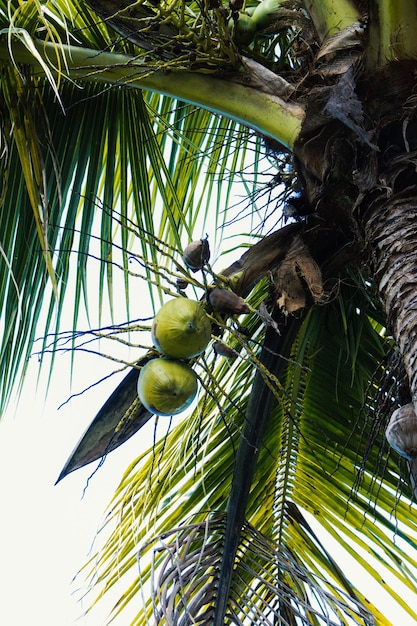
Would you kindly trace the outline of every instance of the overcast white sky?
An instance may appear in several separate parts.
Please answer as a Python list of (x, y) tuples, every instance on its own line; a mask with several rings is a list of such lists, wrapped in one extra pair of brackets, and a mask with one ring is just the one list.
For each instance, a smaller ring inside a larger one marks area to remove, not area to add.
[[(14, 417), (9, 411), (0, 425), (0, 500), (3, 506), (0, 521), (0, 596), (0, 623), (6, 626), (22, 626), (26, 624), (36, 626), (70, 626), (82, 611), (71, 594), (77, 588), (69, 586), (72, 577), (85, 562), (93, 539), (102, 519), (104, 511), (127, 465), (139, 452), (139, 446), (143, 446), (143, 435), (134, 437), (120, 449), (108, 457), (103, 467), (93, 477), (83, 497), (86, 482), (95, 466), (91, 465), (70, 475), (56, 486), (54, 484), (67, 458), (83, 432), (111, 390), (106, 384), (73, 401), (58, 411), (57, 407), (68, 395), (66, 380), (68, 365), (60, 368), (45, 405), (41, 397), (35, 398), (34, 381), (36, 377), (36, 367), (31, 368), (19, 408)], [(87, 618), (79, 623), (83, 626), (99, 626), (102, 622), (97, 615), (93, 620)], [(74, 389), (81, 390), (91, 371), (84, 370), (84, 380), (74, 384)], [(93, 374), (99, 376), (100, 362)], [(151, 442), (152, 433), (148, 431)]]

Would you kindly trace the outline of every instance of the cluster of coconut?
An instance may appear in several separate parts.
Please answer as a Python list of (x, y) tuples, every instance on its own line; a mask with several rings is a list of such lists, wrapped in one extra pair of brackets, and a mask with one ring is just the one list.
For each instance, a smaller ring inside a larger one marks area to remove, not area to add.
[(201, 303), (182, 297), (178, 297), (165, 303), (154, 318), (151, 331), (153, 343), (157, 350), (161, 353), (161, 357), (150, 360), (140, 371), (138, 382), (138, 396), (145, 408), (154, 414), (163, 416), (176, 415), (189, 407), (196, 395), (198, 387), (198, 381), (195, 373), (186, 361), (200, 355), (205, 349), (209, 342), (211, 335), (211, 323)]
[[(210, 320), (205, 309), (206, 304), (180, 296), (165, 303), (154, 318), (151, 330), (152, 343), (162, 356), (150, 360), (140, 370), (137, 389), (139, 398), (146, 409), (157, 415), (165, 416), (176, 415), (189, 407), (196, 395), (198, 388), (198, 378), (188, 362), (203, 353), (210, 341), (212, 329)], [(249, 309), (245, 301), (232, 291), (214, 286), (207, 295), (207, 304), (214, 310), (225, 315), (247, 313)], [(183, 259), (187, 267), (193, 272), (203, 268), (208, 262), (210, 254), (207, 238), (192, 242), (184, 251)], [(223, 353), (217, 349), (216, 353)]]
[[(159, 311), (153, 321), (151, 332), (153, 344), (162, 356), (151, 360), (140, 371), (138, 382), (138, 395), (144, 407), (152, 413), (163, 416), (177, 414), (189, 407), (196, 395), (198, 387), (197, 377), (187, 361), (201, 354), (207, 346), (211, 336), (211, 323), (201, 303), (183, 297), (179, 297), (166, 303)], [(183, 259), (188, 268), (194, 272), (203, 267), (208, 261), (210, 254), (207, 238), (193, 242), (184, 250)]]

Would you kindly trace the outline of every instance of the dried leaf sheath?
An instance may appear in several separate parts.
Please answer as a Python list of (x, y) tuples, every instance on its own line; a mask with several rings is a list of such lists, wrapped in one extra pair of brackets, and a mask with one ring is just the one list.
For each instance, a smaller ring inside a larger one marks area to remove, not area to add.
[(277, 296), (277, 305), (286, 315), (292, 314), (306, 306), (308, 297), (315, 303), (319, 302), (323, 297), (324, 292), (321, 272), (319, 267), (312, 257), (307, 247), (298, 235), (292, 241), (291, 245), (284, 259), (277, 270), (272, 274), (272, 278)]

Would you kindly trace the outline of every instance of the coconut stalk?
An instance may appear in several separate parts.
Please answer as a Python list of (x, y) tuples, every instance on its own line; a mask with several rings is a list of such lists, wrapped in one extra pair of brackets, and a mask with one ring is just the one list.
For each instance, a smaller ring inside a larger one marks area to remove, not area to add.
[(417, 4), (408, 0), (379, 0), (370, 3), (369, 40), (369, 45), (367, 49), (367, 61), (370, 67), (379, 66), (391, 61), (402, 59), (416, 59), (417, 55), (415, 34), (417, 29)]

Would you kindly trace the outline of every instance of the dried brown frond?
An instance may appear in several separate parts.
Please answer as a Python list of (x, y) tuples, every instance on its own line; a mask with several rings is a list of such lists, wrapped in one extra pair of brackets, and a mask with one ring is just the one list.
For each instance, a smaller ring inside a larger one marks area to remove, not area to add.
[[(347, 619), (366, 626), (374, 623), (371, 615), (354, 599), (340, 589), (329, 585), (326, 589), (322, 579), (299, 564), (295, 555), (279, 547), (252, 526), (246, 523), (243, 527), (240, 544), (236, 558), (225, 624), (254, 624), (293, 623), (294, 618), (300, 626), (312, 624), (313, 615), (315, 621), (332, 626), (340, 626)], [(155, 625), (184, 626), (194, 624), (208, 624), (213, 619), (217, 590), (216, 586), (219, 567), (221, 563), (226, 514), (222, 511), (193, 517), (186, 523), (155, 538), (141, 548), (138, 558), (141, 577), (149, 567), (141, 560), (151, 546), (151, 602)], [(281, 621), (284, 614), (290, 622)], [(147, 606), (145, 611), (149, 614), (151, 606)]]

